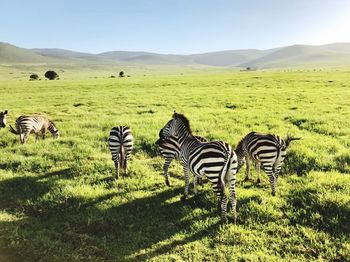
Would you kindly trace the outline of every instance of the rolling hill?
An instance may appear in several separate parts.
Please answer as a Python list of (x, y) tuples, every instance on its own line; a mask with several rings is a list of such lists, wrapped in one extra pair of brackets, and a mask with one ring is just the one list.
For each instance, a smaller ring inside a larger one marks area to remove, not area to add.
[(237, 67), (278, 68), (312, 66), (322, 67), (333, 66), (343, 66), (350, 65), (350, 43), (337, 43), (317, 46), (307, 45), (295, 45), (264, 50), (251, 49), (222, 51), (188, 55), (160, 54), (147, 52), (113, 51), (96, 54), (85, 53), (68, 50), (54, 48), (32, 49), (25, 49), (6, 43), (0, 43), (0, 64), (35, 63), (41, 63), (70, 64), (75, 63), (89, 65), (107, 64), (144, 65), (178, 65), (183, 66), (187, 65), (192, 66)]

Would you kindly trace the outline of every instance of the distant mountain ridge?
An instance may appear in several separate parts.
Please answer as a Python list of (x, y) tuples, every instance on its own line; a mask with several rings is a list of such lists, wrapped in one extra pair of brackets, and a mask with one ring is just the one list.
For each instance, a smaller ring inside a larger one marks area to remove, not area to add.
[(152, 65), (193, 65), (223, 67), (241, 67), (274, 68), (304, 66), (341, 66), (350, 65), (350, 43), (336, 43), (324, 45), (295, 45), (264, 50), (252, 49), (232, 50), (186, 55), (160, 54), (148, 52), (118, 51), (105, 52), (98, 54), (92, 54), (56, 48), (42, 48), (28, 49), (22, 48), (6, 43), (0, 43), (0, 64), (33, 63), (54, 63), (59, 64), (72, 63), (91, 64), (113, 64)]

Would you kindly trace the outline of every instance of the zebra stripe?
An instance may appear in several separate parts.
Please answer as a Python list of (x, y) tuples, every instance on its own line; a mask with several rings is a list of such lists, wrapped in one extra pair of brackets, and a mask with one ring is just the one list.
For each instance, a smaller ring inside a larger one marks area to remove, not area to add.
[[(221, 207), (221, 218), (222, 222), (227, 222), (227, 216), (226, 212), (227, 208), (227, 198), (225, 192), (225, 185), (229, 185), (231, 202), (234, 221), (236, 223), (236, 193), (235, 188), (237, 165), (237, 157), (230, 145), (222, 141), (208, 142), (199, 142), (192, 134), (188, 119), (183, 115), (174, 113), (173, 117), (164, 127), (160, 133), (161, 138), (166, 138), (170, 136), (173, 136), (177, 138), (180, 146), (180, 157), (184, 167), (185, 177), (188, 177), (189, 172), (191, 171), (197, 176), (201, 177), (206, 176), (212, 184), (213, 190), (219, 198), (219, 203)], [(189, 182), (187, 179), (186, 182), (184, 198), (186, 198), (188, 194), (188, 188)]]
[(30, 133), (35, 133), (36, 137), (36, 141), (38, 140), (40, 132), (44, 140), (47, 129), (52, 134), (53, 138), (59, 138), (59, 132), (57, 128), (53, 122), (45, 117), (41, 116), (28, 116), (22, 115), (16, 119), (15, 126), (15, 130), (11, 125), (10, 127), (10, 131), (15, 134), (19, 134), (20, 136), (20, 142), (24, 145), (27, 141)]
[(114, 161), (116, 170), (115, 177), (116, 179), (119, 178), (119, 167), (124, 169), (125, 174), (127, 173), (128, 161), (131, 155), (133, 147), (133, 137), (132, 132), (130, 128), (126, 126), (118, 126), (111, 129), (109, 138), (108, 142), (109, 146), (112, 156), (112, 160)]
[(271, 187), (272, 194), (274, 197), (276, 190), (278, 177), (280, 173), (282, 165), (286, 155), (287, 149), (291, 141), (295, 140), (299, 140), (301, 138), (294, 138), (288, 135), (285, 140), (276, 135), (270, 134), (264, 134), (255, 132), (251, 132), (244, 137), (238, 144), (236, 148), (236, 152), (238, 157), (239, 169), (246, 161), (246, 180), (249, 179), (250, 171), (250, 166), (249, 161), (251, 160), (255, 163), (258, 168), (258, 183), (260, 180), (259, 174), (260, 172), (260, 166), (264, 171), (268, 175)]
[[(159, 150), (161, 154), (165, 160), (163, 167), (163, 173), (165, 178), (165, 182), (167, 186), (170, 186), (170, 183), (168, 175), (168, 170), (171, 163), (173, 159), (178, 158), (179, 158), (180, 154), (180, 146), (176, 137), (170, 136), (165, 139), (160, 139), (155, 143), (159, 146)], [(193, 186), (195, 194), (197, 193), (196, 186), (198, 182), (198, 177), (194, 176), (193, 182)], [(203, 142), (207, 142), (207, 139), (203, 137), (199, 136), (194, 136), (198, 141)], [(185, 180), (186, 182), (186, 177)]]
[(8, 112), (6, 109), (4, 112), (0, 112), (0, 129), (6, 127), (7, 121), (7, 116)]

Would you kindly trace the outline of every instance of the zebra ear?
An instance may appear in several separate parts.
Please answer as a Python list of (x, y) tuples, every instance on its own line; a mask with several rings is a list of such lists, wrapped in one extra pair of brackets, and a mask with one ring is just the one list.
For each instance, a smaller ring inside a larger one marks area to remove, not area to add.
[(4, 112), (4, 115), (8, 114), (8, 111), (6, 109)]
[(176, 118), (178, 114), (177, 113), (174, 109), (174, 111), (173, 116), (171, 117)]

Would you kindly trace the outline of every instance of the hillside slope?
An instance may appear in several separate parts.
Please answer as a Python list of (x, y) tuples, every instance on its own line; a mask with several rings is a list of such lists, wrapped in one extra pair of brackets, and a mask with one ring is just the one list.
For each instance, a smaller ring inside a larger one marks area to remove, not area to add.
[(318, 67), (337, 66), (350, 66), (350, 43), (337, 43), (317, 46), (305, 45), (296, 45), (264, 50), (251, 49), (233, 50), (187, 55), (161, 54), (148, 52), (122, 51), (113, 51), (96, 54), (85, 53), (55, 48), (46, 48), (26, 49), (5, 43), (0, 43), (0, 64), (33, 63), (45, 63), (68, 64), (75, 63), (82, 65), (114, 64), (133, 65), (161, 65), (194, 66), (239, 67), (276, 68), (312, 66)]

